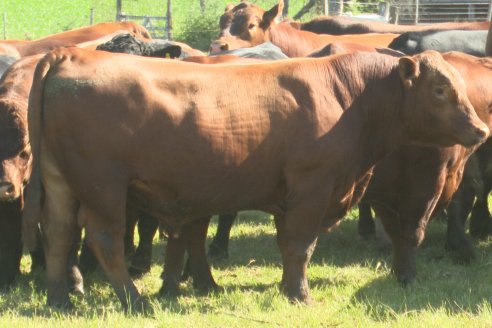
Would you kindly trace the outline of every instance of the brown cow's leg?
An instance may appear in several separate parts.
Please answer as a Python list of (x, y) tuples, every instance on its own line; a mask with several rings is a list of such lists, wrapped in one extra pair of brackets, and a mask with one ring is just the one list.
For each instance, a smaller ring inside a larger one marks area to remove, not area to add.
[(206, 257), (205, 243), (210, 217), (195, 220), (183, 226), (178, 238), (173, 237), (171, 233), (168, 239), (168, 243), (166, 249), (166, 254), (164, 270), (162, 277), (163, 283), (160, 293), (164, 295), (174, 296), (179, 294), (179, 284), (183, 267), (184, 252), (187, 250), (189, 254), (189, 270), (193, 278), (193, 283), (194, 287), (202, 291), (207, 291), (220, 289), (213, 279)]
[(193, 287), (199, 290), (206, 292), (219, 289), (219, 286), (215, 282), (211, 273), (206, 254), (205, 244), (208, 227), (211, 217), (205, 217), (191, 222), (184, 227), (183, 231), (186, 235), (187, 243), (187, 249), (189, 256), (190, 271), (193, 278)]
[[(283, 266), (283, 270), (282, 279), (280, 287), (287, 295), (291, 301), (297, 301), (305, 303), (310, 303), (309, 288), (306, 273), (308, 263), (315, 248), (320, 225), (307, 222), (299, 219), (301, 213), (297, 213), (297, 221), (289, 213), (286, 217), (275, 215), (275, 223), (277, 230), (277, 242), (282, 254)], [(306, 212), (306, 216), (311, 215)]]
[(114, 216), (111, 218), (104, 218), (87, 207), (83, 207), (80, 212), (83, 221), (86, 225), (86, 239), (88, 244), (98, 259), (99, 263), (106, 273), (113, 287), (125, 310), (131, 308), (138, 311), (142, 309), (143, 304), (140, 295), (132, 281), (129, 274), (125, 263), (124, 252), (125, 212), (118, 213), (117, 209), (114, 209)]
[[(68, 282), (67, 268), (69, 268), (69, 256), (75, 245), (76, 234), (79, 233), (76, 218), (78, 203), (72, 195), (67, 185), (59, 179), (55, 183), (45, 185), (45, 201), (41, 221), (41, 225), (43, 233), (43, 243), (46, 260), (46, 270), (48, 294), (47, 303), (53, 306), (70, 306)], [(73, 268), (74, 263), (70, 262), (70, 268)]]
[(179, 285), (181, 278), (181, 274), (183, 270), (183, 263), (186, 247), (186, 241), (182, 233), (177, 237), (170, 233), (168, 237), (165, 256), (164, 269), (162, 274), (163, 284), (159, 292), (159, 295), (173, 297), (180, 294)]
[(378, 211), (378, 215), (381, 219), (385, 229), (393, 244), (393, 270), (399, 282), (405, 285), (411, 282), (415, 279), (417, 273), (416, 268), (416, 250), (423, 240), (425, 233), (425, 227), (427, 222), (427, 218), (416, 214), (409, 216), (402, 209), (398, 218), (392, 211)]

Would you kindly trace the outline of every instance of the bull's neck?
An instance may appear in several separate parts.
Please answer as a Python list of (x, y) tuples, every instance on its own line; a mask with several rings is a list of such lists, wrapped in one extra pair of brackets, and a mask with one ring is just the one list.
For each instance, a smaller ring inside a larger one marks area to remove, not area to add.
[(354, 56), (350, 62), (342, 60), (334, 61), (332, 67), (333, 73), (331, 81), (331, 87), (343, 109), (344, 113), (329, 133), (340, 137), (335, 139), (341, 140), (346, 147), (342, 152), (341, 163), (358, 163), (353, 168), (352, 174), (359, 176), (376, 164), (380, 159), (402, 145), (405, 140), (405, 126), (402, 118), (403, 88), (399, 76), (395, 60), (385, 60), (385, 56), (368, 56), (359, 61), (359, 57)]

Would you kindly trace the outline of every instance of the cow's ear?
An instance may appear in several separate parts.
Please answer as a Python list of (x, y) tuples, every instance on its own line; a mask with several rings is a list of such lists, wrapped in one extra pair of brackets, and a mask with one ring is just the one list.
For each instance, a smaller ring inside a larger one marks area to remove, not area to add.
[(399, 60), (399, 73), (403, 83), (406, 88), (408, 88), (412, 87), (414, 79), (418, 77), (420, 73), (418, 64), (415, 60), (410, 57), (401, 57)]
[(224, 12), (227, 12), (233, 9), (234, 8), (234, 4), (230, 3), (226, 5)]
[(155, 57), (166, 58), (172, 59), (180, 57), (182, 50), (180, 46), (178, 45), (170, 45), (162, 49), (159, 49), (154, 55)]
[(271, 8), (270, 10), (266, 11), (263, 15), (261, 23), (261, 27), (265, 30), (271, 26), (275, 19), (281, 15), (283, 10), (284, 5), (283, 0), (279, 0), (279, 3)]

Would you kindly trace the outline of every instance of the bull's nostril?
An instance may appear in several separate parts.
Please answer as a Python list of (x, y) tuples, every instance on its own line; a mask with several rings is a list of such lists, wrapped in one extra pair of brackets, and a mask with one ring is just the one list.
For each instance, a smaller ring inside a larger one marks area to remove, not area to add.
[(11, 197), (14, 193), (15, 191), (14, 185), (12, 183), (6, 182), (0, 182), (0, 198), (7, 198)]
[(220, 48), (222, 51), (226, 51), (230, 49), (229, 48), (228, 44), (222, 44), (220, 47)]

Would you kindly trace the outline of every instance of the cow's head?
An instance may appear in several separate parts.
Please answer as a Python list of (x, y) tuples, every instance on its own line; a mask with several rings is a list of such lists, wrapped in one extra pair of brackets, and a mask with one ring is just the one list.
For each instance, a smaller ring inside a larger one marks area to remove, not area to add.
[[(31, 151), (28, 141), (27, 120), (19, 115), (17, 108), (19, 104), (14, 100), (4, 100), (0, 102), (0, 202), (11, 202), (16, 200), (22, 196), (24, 187), (30, 175), (31, 165)], [(21, 106), (27, 107), (27, 104), (21, 104)]]
[(410, 133), (411, 140), (419, 144), (427, 144), (431, 141), (432, 145), (449, 146), (456, 143), (466, 146), (470, 146), (485, 141), (489, 134), (489, 128), (480, 120), (467, 96), (465, 82), (454, 67), (445, 61), (441, 55), (434, 51), (428, 51), (412, 57), (403, 57), (399, 59), (399, 74), (405, 90), (405, 99), (403, 109), (404, 121)]
[(219, 39), (212, 43), (210, 49), (211, 54), (234, 49), (256, 46), (269, 40), (269, 29), (275, 24), (275, 20), (281, 15), (283, 7), (283, 0), (278, 0), (280, 2), (267, 11), (253, 4), (247, 2), (243, 2), (235, 6), (231, 5), (227, 6), (224, 13), (220, 18), (220, 32)]

